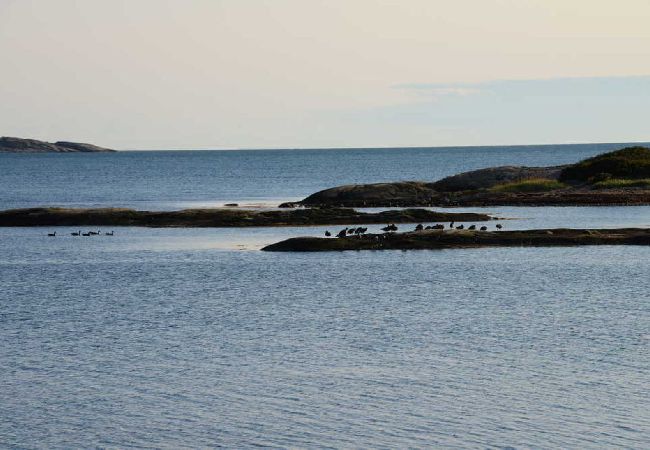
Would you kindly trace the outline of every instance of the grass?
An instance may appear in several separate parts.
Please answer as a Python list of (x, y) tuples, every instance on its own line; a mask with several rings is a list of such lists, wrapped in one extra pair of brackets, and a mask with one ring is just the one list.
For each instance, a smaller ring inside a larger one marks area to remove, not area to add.
[(490, 188), (491, 191), (498, 192), (542, 192), (556, 190), (565, 188), (568, 186), (556, 180), (543, 178), (530, 178), (497, 185)]
[(610, 179), (594, 183), (592, 187), (604, 189), (627, 188), (650, 188), (650, 178), (640, 179)]

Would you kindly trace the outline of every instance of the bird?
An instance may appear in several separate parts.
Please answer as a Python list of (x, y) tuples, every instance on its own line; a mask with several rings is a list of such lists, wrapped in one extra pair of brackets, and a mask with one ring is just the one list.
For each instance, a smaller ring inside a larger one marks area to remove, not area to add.
[(424, 226), (422, 224), (418, 224), (415, 228), (415, 231), (420, 231), (424, 229)]
[(445, 228), (443, 224), (437, 224), (433, 226), (432, 229), (444, 230), (444, 228)]
[(326, 230), (325, 232), (325, 236), (327, 237), (330, 237), (331, 235), (330, 231)]
[(347, 230), (347, 234), (352, 235), (356, 230), (356, 228), (351, 228)]
[(87, 233), (82, 233), (82, 236), (89, 236), (92, 234), (89, 232), (85, 232)]
[(457, 230), (462, 230), (464, 229), (464, 225), (462, 224), (456, 227)]
[(72, 231), (71, 236), (80, 236), (81, 234), (81, 232), (79, 231), (77, 232), (73, 232)]
[(51, 233), (46, 234), (50, 237), (55, 237), (56, 235), (56, 231), (52, 233)]
[(487, 231), (487, 227), (485, 226), (483, 226), (479, 228), (481, 229), (479, 230), (483, 231)]
[(111, 232), (105, 232), (105, 236), (112, 236), (114, 235), (114, 231), (109, 231)]
[(453, 221), (452, 221), (449, 226), (449, 228), (453, 229), (454, 227), (455, 222)]
[(468, 227), (468, 230), (476, 230), (476, 225), (472, 225)]
[(499, 230), (503, 229), (502, 228), (502, 225), (500, 224), (496, 224), (496, 228)]
[(341, 230), (337, 235), (338, 238), (342, 238), (346, 236), (348, 228), (344, 228), (346, 229)]

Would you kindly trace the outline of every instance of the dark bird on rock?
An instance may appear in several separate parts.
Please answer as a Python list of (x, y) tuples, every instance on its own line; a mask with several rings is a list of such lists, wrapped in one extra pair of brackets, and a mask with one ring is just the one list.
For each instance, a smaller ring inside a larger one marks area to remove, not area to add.
[(456, 227), (457, 230), (462, 230), (464, 229), (464, 225), (462, 224)]
[(422, 224), (418, 224), (415, 228), (415, 231), (420, 231), (424, 229), (424, 226)]
[(342, 238), (346, 236), (348, 228), (344, 228), (346, 229), (341, 230), (337, 235), (338, 238)]
[(452, 221), (449, 226), (449, 228), (453, 229), (454, 227), (455, 222), (453, 221)]
[(351, 235), (355, 232), (356, 228), (351, 228), (347, 230), (347, 234)]
[(331, 235), (331, 234), (330, 232), (326, 230), (325, 232), (325, 236), (328, 237), (332, 236)]
[(503, 228), (501, 224), (496, 224), (496, 228), (499, 230), (501, 230)]
[(444, 230), (444, 225), (440, 224), (436, 224), (436, 225), (431, 228), (433, 229)]
[(472, 225), (468, 227), (468, 230), (476, 230), (476, 225)]
[(485, 226), (483, 226), (479, 228), (481, 229), (479, 230), (483, 231), (487, 231), (487, 227)]

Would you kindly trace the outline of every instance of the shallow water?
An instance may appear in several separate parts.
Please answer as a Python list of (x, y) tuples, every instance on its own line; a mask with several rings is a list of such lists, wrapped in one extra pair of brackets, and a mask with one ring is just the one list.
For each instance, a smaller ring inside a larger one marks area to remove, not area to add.
[[(257, 252), (261, 246), (294, 235), (321, 235), (327, 227), (231, 229), (176, 229), (114, 228), (115, 236), (71, 237), (71, 228), (0, 228), (0, 448), (157, 447), (423, 447), (647, 448), (650, 443), (650, 330), (650, 248), (638, 247), (521, 248), (292, 254)], [(649, 226), (649, 207), (577, 208), (492, 208), (480, 209), (518, 220), (501, 221), (508, 228)], [(124, 204), (171, 205), (172, 188), (144, 199), (124, 198)], [(27, 178), (16, 181), (16, 192), (33, 192), (37, 200), (55, 195)], [(116, 201), (121, 186), (103, 200), (96, 190), (69, 200), (82, 205)], [(253, 198), (254, 180), (243, 180), (241, 198)], [(4, 204), (27, 206), (12, 192), (2, 197)], [(57, 229), (59, 236), (49, 239), (45, 233)], [(179, 196), (179, 202), (206, 200)], [(262, 199), (278, 195), (269, 189)], [(343, 171), (362, 173), (359, 166)], [(225, 193), (222, 201), (239, 198)], [(313, 175), (313, 185), (325, 182)]]

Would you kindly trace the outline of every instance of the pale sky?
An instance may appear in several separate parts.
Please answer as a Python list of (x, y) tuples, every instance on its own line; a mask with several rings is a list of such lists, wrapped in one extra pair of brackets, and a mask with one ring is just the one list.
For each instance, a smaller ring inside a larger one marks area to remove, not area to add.
[(0, 135), (89, 142), (119, 149), (187, 149), (377, 147), (649, 141), (650, 133), (647, 116), (650, 101), (650, 1), (643, 0), (113, 0), (0, 0)]

